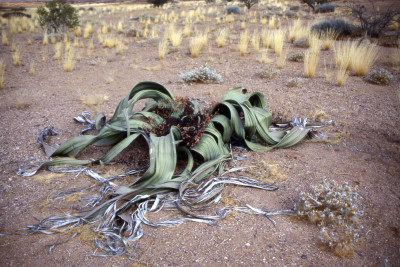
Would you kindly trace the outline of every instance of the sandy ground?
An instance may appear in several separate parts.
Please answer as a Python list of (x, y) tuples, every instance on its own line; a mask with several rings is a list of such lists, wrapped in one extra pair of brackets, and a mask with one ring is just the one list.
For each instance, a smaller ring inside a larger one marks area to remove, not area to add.
[[(276, 216), (276, 228), (266, 217), (238, 214), (218, 222), (218, 227), (189, 223), (167, 228), (145, 227), (145, 234), (138, 242), (135, 259), (129, 261), (126, 256), (105, 258), (88, 256), (95, 250), (92, 244), (84, 235), (56, 247), (51, 255), (47, 253), (48, 245), (67, 237), (62, 235), (0, 236), (0, 266), (91, 266), (95, 265), (122, 266), (128, 265), (217, 266), (261, 265), (274, 266), (398, 266), (400, 262), (400, 167), (399, 70), (393, 67), (391, 56), (395, 48), (379, 46), (380, 55), (373, 68), (383, 67), (391, 71), (394, 77), (389, 86), (380, 86), (367, 83), (360, 77), (350, 76), (342, 87), (335, 85), (334, 51), (321, 51), (317, 74), (311, 79), (304, 78), (302, 63), (286, 61), (280, 75), (271, 79), (261, 79), (257, 74), (266, 65), (257, 61), (261, 56), (250, 47), (248, 53), (241, 57), (236, 48), (241, 22), (235, 22), (230, 41), (222, 48), (217, 48), (214, 35), (219, 26), (214, 20), (196, 26), (200, 29), (210, 25), (210, 39), (207, 46), (198, 58), (191, 58), (188, 49), (189, 39), (185, 37), (179, 49), (172, 49), (161, 64), (158, 58), (158, 43), (111, 32), (124, 40), (127, 49), (119, 56), (114, 49), (103, 48), (94, 33), (94, 50), (87, 56), (89, 40), (79, 38), (85, 48), (74, 48), (81, 58), (72, 72), (65, 72), (60, 61), (53, 58), (55, 46), (42, 44), (43, 32), (37, 27), (33, 33), (8, 34), (10, 46), (0, 46), (0, 56), (6, 63), (5, 80), (0, 96), (0, 117), (3, 125), (0, 129), (0, 226), (2, 231), (12, 231), (34, 223), (36, 218), (76, 211), (81, 204), (80, 200), (46, 203), (50, 197), (67, 188), (93, 185), (94, 181), (82, 175), (63, 174), (55, 175), (45, 170), (31, 178), (23, 178), (16, 175), (18, 165), (29, 158), (43, 158), (43, 153), (36, 140), (38, 134), (46, 125), (53, 125), (59, 133), (52, 141), (61, 143), (78, 134), (82, 127), (71, 119), (85, 110), (102, 111), (111, 116), (117, 104), (139, 81), (150, 80), (164, 84), (175, 96), (189, 96), (210, 102), (217, 101), (228, 89), (239, 86), (263, 93), (269, 110), (274, 114), (282, 114), (289, 118), (324, 112), (323, 121), (334, 120), (335, 125), (322, 131), (333, 138), (326, 142), (304, 141), (291, 148), (262, 153), (234, 150), (234, 154), (248, 158), (236, 164), (251, 166), (245, 173), (249, 177), (276, 181), (280, 189), (272, 192), (229, 186), (224, 191), (224, 198), (239, 199), (256, 207), (272, 210), (290, 209), (299, 200), (299, 191), (309, 191), (310, 185), (317, 184), (324, 178), (357, 186), (364, 212), (363, 221), (362, 242), (356, 245), (352, 256), (341, 258), (332, 253), (320, 242), (318, 226), (286, 216)], [(181, 84), (178, 74), (206, 64), (222, 75), (224, 81), (220, 84)], [(81, 18), (83, 22), (92, 21), (95, 33), (101, 27), (99, 20), (116, 23), (122, 19), (126, 25), (139, 23), (128, 19), (142, 13), (159, 13), (158, 8), (102, 15), (85, 13)], [(110, 97), (108, 101), (95, 107), (86, 105), (79, 99), (94, 94)], [(21, 52), (21, 66), (13, 66), (11, 42), (18, 44)], [(286, 87), (286, 81), (294, 77), (303, 77), (304, 83), (296, 88)], [(305, 51), (285, 41), (284, 52)], [(118, 171), (128, 170), (131, 166), (119, 162), (111, 167)], [(279, 173), (270, 173), (262, 165), (277, 165)], [(276, 66), (276, 55), (268, 51), (269, 65)], [(247, 29), (261, 29), (262, 25), (247, 23)], [(29, 75), (30, 62), (35, 62), (35, 74)], [(102, 175), (109, 171), (108, 166), (96, 170)], [(92, 149), (81, 157), (90, 157), (97, 149)], [(191, 6), (175, 9), (176, 15)], [(259, 13), (266, 12), (259, 7), (253, 9)], [(160, 220), (166, 213), (153, 217)], [(282, 27), (286, 27), (288, 21), (282, 20)], [(224, 7), (218, 6), (218, 15)], [(152, 67), (158, 70), (147, 70)]]

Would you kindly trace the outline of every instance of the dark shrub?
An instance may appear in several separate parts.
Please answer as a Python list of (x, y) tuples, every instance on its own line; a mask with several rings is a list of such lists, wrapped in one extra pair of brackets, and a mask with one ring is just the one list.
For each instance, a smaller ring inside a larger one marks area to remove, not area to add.
[(335, 10), (335, 5), (327, 3), (325, 4), (323, 4), (316, 7), (315, 10), (316, 13), (325, 13), (334, 12)]
[(335, 19), (333, 20), (329, 20), (320, 22), (316, 24), (311, 27), (311, 31), (315, 33), (320, 34), (325, 32), (329, 30), (333, 30), (333, 31), (337, 32), (338, 36), (341, 37), (348, 36), (352, 36), (357, 31), (357, 27), (347, 22), (342, 19)]
[(227, 7), (225, 10), (226, 13), (229, 14), (241, 14), (243, 13), (239, 7), (235, 5), (234, 5)]

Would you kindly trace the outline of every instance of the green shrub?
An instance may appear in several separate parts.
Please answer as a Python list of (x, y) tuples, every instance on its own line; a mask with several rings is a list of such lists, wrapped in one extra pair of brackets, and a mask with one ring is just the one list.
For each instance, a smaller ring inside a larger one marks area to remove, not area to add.
[(39, 15), (39, 21), (41, 26), (46, 28), (51, 31), (57, 32), (61, 29), (64, 33), (68, 27), (68, 29), (72, 29), (76, 28), (79, 24), (79, 20), (77, 10), (73, 7), (67, 4), (66, 0), (53, 0), (45, 4), (46, 8), (40, 6), (37, 10), (37, 14)]
[(156, 7), (159, 7), (167, 3), (169, 0), (147, 0), (147, 2), (152, 4)]

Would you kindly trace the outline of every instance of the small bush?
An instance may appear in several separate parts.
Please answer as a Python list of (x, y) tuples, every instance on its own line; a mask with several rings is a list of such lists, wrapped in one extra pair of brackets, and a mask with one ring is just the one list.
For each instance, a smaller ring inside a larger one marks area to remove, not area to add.
[(258, 3), (260, 1), (258, 0), (240, 0), (240, 2), (242, 2), (247, 8), (247, 10), (250, 10), (251, 8), (252, 7)]
[(298, 87), (303, 84), (303, 79), (299, 77), (294, 77), (296, 78), (292, 78), (288, 79), (286, 85), (291, 88)]
[(269, 66), (267, 66), (260, 72), (258, 74), (260, 78), (269, 79), (277, 77), (279, 75), (280, 71)]
[(223, 82), (222, 76), (219, 74), (214, 70), (212, 70), (206, 66), (203, 66), (185, 73), (179, 75), (180, 81), (186, 83), (219, 83)]
[(39, 17), (40, 26), (45, 27), (49, 30), (54, 30), (52, 31), (57, 32), (61, 29), (64, 33), (68, 29), (72, 29), (76, 28), (79, 24), (78, 14), (76, 9), (67, 3), (66, 0), (53, 0), (45, 4), (46, 8), (42, 7), (37, 8), (37, 13)]
[(311, 27), (311, 31), (315, 33), (320, 35), (328, 31), (332, 31), (337, 33), (338, 37), (351, 36), (356, 35), (354, 34), (358, 33), (357, 27), (347, 22), (342, 19), (335, 19), (333, 20), (323, 21), (316, 24)]
[(299, 5), (289, 5), (289, 10), (294, 11), (299, 11), (301, 8), (301, 6)]
[(375, 69), (368, 73), (366, 79), (369, 83), (371, 83), (381, 85), (388, 85), (393, 78), (393, 76), (390, 72), (383, 68), (379, 68), (381, 69)]
[(288, 56), (288, 60), (290, 61), (299, 62), (304, 62), (304, 56), (305, 56), (304, 52), (295, 52), (297, 53), (292, 53)]
[(335, 5), (327, 3), (325, 4), (323, 4), (316, 7), (315, 10), (316, 13), (325, 13), (334, 12), (335, 10)]
[(362, 3), (355, 3), (354, 1), (351, 7), (352, 15), (358, 19), (362, 30), (365, 31), (368, 36), (373, 37), (378, 37), (385, 28), (390, 25), (395, 18), (400, 15), (400, 9), (397, 5), (397, 7), (393, 4), (384, 11), (379, 12), (375, 4), (376, 0), (370, 0), (369, 6)]
[(167, 3), (170, 0), (145, 0), (149, 3), (153, 4), (154, 7), (160, 7)]
[(296, 12), (289, 10), (288, 10), (284, 12), (283, 15), (288, 17), (289, 18), (298, 18), (298, 14)]
[(308, 48), (309, 46), (309, 37), (307, 36), (303, 36), (297, 39), (293, 42), (294, 46), (302, 48)]
[(225, 13), (230, 14), (241, 14), (243, 13), (239, 7), (235, 5), (231, 5), (233, 6), (230, 6), (225, 9)]
[(359, 195), (354, 191), (357, 190), (346, 183), (340, 185), (334, 181), (329, 182), (323, 179), (321, 183), (315, 186), (311, 186), (312, 192), (308, 193), (301, 192), (300, 196), (300, 200), (295, 209), (298, 216), (320, 227), (321, 227), (321, 241), (331, 250), (339, 256), (343, 256), (352, 255), (354, 244), (359, 242), (360, 237), (360, 233), (363, 228), (360, 222), (363, 212), (360, 208), (360, 200)]

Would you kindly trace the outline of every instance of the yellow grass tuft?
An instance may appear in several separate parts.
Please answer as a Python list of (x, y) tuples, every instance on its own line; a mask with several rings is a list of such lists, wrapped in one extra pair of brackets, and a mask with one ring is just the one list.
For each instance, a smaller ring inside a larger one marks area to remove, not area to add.
[(335, 42), (338, 37), (338, 33), (334, 30), (330, 29), (321, 34), (322, 45), (322, 49), (326, 51), (331, 50), (333, 47), (334, 42)]
[(75, 37), (80, 37), (82, 34), (82, 30), (80, 26), (79, 26), (74, 29), (74, 33)]
[(348, 76), (346, 72), (346, 68), (342, 67), (344, 66), (340, 66), (338, 67), (337, 78), (337, 85), (340, 86), (344, 85), (345, 82)]
[(16, 43), (13, 42), (11, 46), (11, 52), (15, 52), (17, 48), (17, 47)]
[(262, 53), (261, 51), (261, 55), (260, 59), (256, 60), (259, 62), (265, 64), (265, 63), (269, 63), (271, 61), (268, 58), (268, 51), (267, 49), (263, 49)]
[(183, 36), (185, 37), (189, 37), (191, 33), (192, 28), (191, 24), (186, 24), (183, 30)]
[(32, 77), (35, 73), (35, 62), (33, 61), (31, 61), (29, 71), (29, 73)]
[(246, 29), (246, 25), (245, 21), (242, 21), (241, 24), (241, 30), (245, 30)]
[(240, 34), (238, 48), (241, 56), (245, 55), (247, 53), (247, 49), (250, 38), (248, 33), (247, 30)]
[(99, 107), (109, 100), (109, 97), (105, 95), (96, 93), (93, 94), (80, 96), (80, 102), (83, 104), (88, 106), (92, 108), (94, 113), (97, 113)]
[(269, 30), (265, 29), (264, 29), (261, 34), (261, 36), (262, 46), (266, 48), (272, 48), (273, 40), (273, 32)]
[(276, 18), (273, 16), (274, 17), (270, 18), (268, 26), (268, 28), (272, 30), (273, 29), (275, 28), (275, 24)]
[(48, 45), (49, 42), (48, 37), (47, 31), (44, 32), (43, 41), (43, 45), (46, 45), (44, 46)]
[(173, 47), (179, 47), (181, 45), (182, 39), (182, 32), (181, 30), (177, 30), (173, 29), (169, 34), (169, 40), (170, 40)]
[(127, 48), (123, 41), (121, 40), (117, 40), (116, 42), (116, 46), (117, 54), (119, 55), (123, 53), (123, 50), (124, 52)]
[(119, 21), (118, 23), (117, 30), (119, 31), (123, 31), (123, 26), (122, 21)]
[(159, 57), (161, 60), (165, 58), (165, 57), (168, 52), (168, 41), (166, 39), (162, 39), (159, 43), (158, 47)]
[(189, 45), (189, 49), (191, 54), (191, 56), (195, 58), (199, 56), (201, 52), (207, 44), (208, 40), (208, 31), (206, 31), (204, 32), (196, 35), (196, 36), (192, 38)]
[(393, 61), (393, 66), (394, 64), (395, 68), (399, 68), (400, 66), (400, 45), (398, 45), (394, 50), (392, 57)]
[(15, 51), (12, 55), (14, 65), (16, 66), (20, 66), (20, 51), (18, 46), (17, 46)]
[(282, 53), (280, 57), (278, 57), (277, 61), (277, 65), (278, 69), (283, 69), (284, 66), (286, 61), (287, 55), (287, 53)]
[(3, 30), (2, 33), (2, 43), (4, 46), (8, 46), (9, 44), (9, 43), (6, 31)]
[(369, 72), (370, 68), (377, 58), (378, 56), (378, 52), (379, 52), (378, 48), (375, 44), (366, 42), (364, 42), (357, 46), (356, 46), (354, 55), (353, 53), (351, 59), (351, 69), (354, 75), (359, 76), (363, 76), (367, 74)]
[(223, 47), (226, 43), (229, 32), (229, 30), (225, 28), (221, 28), (217, 33), (216, 38), (216, 42), (218, 47)]
[(313, 53), (319, 53), (321, 46), (321, 41), (318, 36), (314, 34), (310, 34), (308, 37), (308, 43), (310, 48)]
[(319, 57), (319, 51), (313, 50), (314, 49), (310, 49), (305, 53), (304, 60), (304, 72), (306, 77), (308, 78), (312, 78), (315, 74), (318, 63)]
[(361, 76), (366, 75), (374, 62), (377, 58), (379, 50), (376, 45), (372, 43), (366, 42), (359, 44), (355, 41), (348, 41), (338, 44), (335, 48), (335, 56), (336, 64), (339, 68), (341, 66), (347, 70), (351, 70), (353, 74), (357, 76)]
[(284, 31), (282, 30), (275, 30), (273, 34), (273, 48), (276, 56), (281, 56), (282, 53), (285, 36), (286, 35)]
[(147, 67), (143, 67), (144, 70), (153, 71), (159, 71), (163, 69), (164, 67), (164, 63), (162, 60), (161, 63), (155, 66)]
[(397, 31), (399, 28), (399, 23), (397, 21), (393, 21), (389, 26), (389, 28), (393, 31)]
[(89, 23), (88, 22), (85, 26), (83, 35), (84, 39), (90, 38), (89, 37), (92, 32), (92, 25)]
[(101, 32), (103, 33), (101, 34), (107, 34), (108, 32), (108, 26), (105, 24), (103, 24)]
[(257, 30), (254, 30), (253, 34), (251, 38), (251, 43), (252, 47), (255, 52), (259, 52), (260, 48), (260, 36)]
[(63, 64), (64, 70), (67, 72), (71, 72), (74, 68), (75, 66), (74, 51), (72, 48), (65, 52)]
[(1, 58), (0, 60), (0, 90), (2, 89), (4, 84), (5, 70), (5, 64), (3, 60)]

